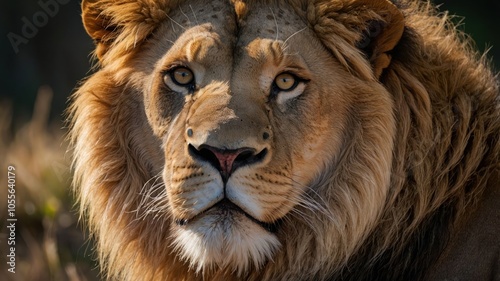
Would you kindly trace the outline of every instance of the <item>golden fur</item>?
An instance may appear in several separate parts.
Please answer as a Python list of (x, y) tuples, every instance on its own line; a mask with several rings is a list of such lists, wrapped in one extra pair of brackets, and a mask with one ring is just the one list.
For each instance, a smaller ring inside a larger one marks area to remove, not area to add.
[[(74, 187), (82, 215), (96, 240), (101, 266), (108, 279), (123, 280), (429, 280), (454, 279), (454, 274), (466, 272), (471, 279), (498, 278), (498, 238), (483, 239), (492, 254), (477, 252), (492, 259), (457, 267), (453, 261), (464, 254), (457, 251), (479, 236), (472, 228), (479, 228), (481, 233), (496, 233), (498, 226), (500, 131), (499, 90), (496, 78), (444, 15), (437, 15), (432, 6), (415, 1), (357, 0), (210, 1), (88, 0), (82, 2), (84, 26), (96, 43), (98, 71), (86, 80), (75, 94), (70, 108), (71, 138), (74, 148)], [(291, 91), (276, 90), (276, 77), (281, 73), (291, 73), (300, 78)], [(172, 73), (180, 67), (190, 69), (195, 78), (191, 88), (180, 85)], [(228, 151), (238, 151), (238, 169), (223, 171)]]

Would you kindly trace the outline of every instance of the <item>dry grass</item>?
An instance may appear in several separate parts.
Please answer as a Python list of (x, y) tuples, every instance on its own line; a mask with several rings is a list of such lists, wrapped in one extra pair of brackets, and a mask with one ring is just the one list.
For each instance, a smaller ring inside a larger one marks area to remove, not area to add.
[[(0, 233), (0, 245), (3, 258), (0, 274), (0, 280), (26, 281), (66, 280), (74, 281), (83, 280), (98, 280), (96, 264), (92, 259), (92, 245), (86, 242), (77, 221), (72, 198), (69, 190), (70, 182), (70, 161), (64, 136), (65, 132), (61, 121), (48, 124), (52, 94), (50, 88), (40, 88), (31, 121), (16, 129), (12, 127), (12, 110), (8, 104), (0, 104), (0, 161), (1, 165), (0, 178), (0, 197), (2, 209), (0, 213), (0, 220), (2, 227)], [(13, 165), (16, 169), (16, 236), (16, 274), (8, 273), (5, 261), (6, 252), (9, 247), (6, 242), (7, 235), (6, 220), (7, 186), (7, 165)]]

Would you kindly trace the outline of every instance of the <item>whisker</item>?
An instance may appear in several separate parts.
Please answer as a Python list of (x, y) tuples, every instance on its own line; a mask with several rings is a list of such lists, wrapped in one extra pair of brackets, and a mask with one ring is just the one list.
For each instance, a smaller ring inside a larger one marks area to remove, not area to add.
[(179, 7), (179, 8), (182, 14), (187, 18), (189, 25), (191, 25), (191, 23), (190, 18), (186, 15), (188, 14), (185, 14), (180, 6)]
[(279, 37), (279, 30), (277, 20), (273, 10), (271, 9), (273, 8), (269, 8), (273, 16), (274, 21), (276, 26), (276, 36), (275, 41), (278, 41)]
[(192, 12), (195, 19), (196, 24), (199, 25), (196, 15), (191, 5), (189, 5), (190, 8)]
[[(176, 24), (182, 28), (182, 29), (186, 30), (186, 28), (182, 25), (173, 19), (168, 15), (167, 16), (171, 21), (172, 22)], [(175, 33), (175, 30), (174, 31)]]
[(158, 180), (161, 179), (161, 172), (159, 172), (159, 173), (153, 176), (147, 181), (144, 183), (139, 193), (140, 195), (146, 194), (142, 192), (146, 191), (149, 184), (152, 180), (154, 180), (153, 184), (150, 186), (152, 186), (156, 185)]
[(172, 21), (170, 21), (170, 24), (174, 33), (178, 33), (177, 32), (174, 25)]
[(292, 34), (287, 38), (286, 39), (285, 41), (284, 39), (283, 45), (286, 45), (289, 39), (290, 39), (301, 32), (302, 32), (308, 28), (306, 27), (303, 28), (297, 31)]
[(173, 46), (175, 43), (175, 42), (171, 40), (167, 39), (163, 39), (166, 41), (172, 44)]
[(290, 217), (295, 217), (310, 227), (314, 231), (316, 231), (317, 227), (312, 221), (322, 221), (325, 219), (321, 215), (321, 213), (315, 212), (311, 212), (311, 210), (319, 209), (314, 202), (309, 201), (304, 198), (298, 197), (298, 201), (296, 200), (290, 200), (295, 206), (289, 213), (289, 215), (284, 217), (284, 219), (290, 221), (288, 222), (293, 222)]
[(148, 184), (153, 180), (154, 180), (153, 184), (150, 186), (152, 187), (156, 185), (158, 180), (159, 178), (160, 180), (160, 175), (158, 174), (149, 179), (149, 180), (145, 182), (141, 189), (139, 193), (139, 195), (143, 195), (142, 199), (141, 200), (140, 205), (142, 205), (146, 199), (148, 197), (144, 196), (144, 195), (148, 195), (151, 191), (151, 188), (147, 188), (151, 185)]
[(153, 221), (160, 218), (165, 216), (166, 212), (165, 205), (167, 201), (167, 196), (164, 182), (161, 179), (161, 172), (151, 178), (144, 184), (139, 193), (142, 197), (138, 207), (135, 211), (136, 215), (136, 220), (144, 220), (148, 216), (153, 216)]
[[(314, 223), (314, 221), (318, 221), (317, 218), (318, 215), (314, 216), (314, 217), (309, 214), (307, 214), (303, 212), (301, 212), (296, 209), (294, 209), (294, 210), (290, 212), (290, 221), (292, 217), (294, 217), (299, 220), (306, 225), (312, 230), (315, 232), (318, 232), (317, 229), (318, 224)], [(292, 221), (292, 223), (296, 223), (296, 221)]]
[(328, 207), (327, 202), (320, 195), (315, 189), (308, 185), (303, 184), (298, 182), (289, 176), (285, 176), (290, 180), (297, 185), (303, 189), (305, 189), (305, 192), (302, 192), (298, 197), (298, 202), (293, 202), (298, 206), (306, 209), (312, 211), (317, 211), (312, 213), (319, 219), (324, 219), (318, 215), (322, 214), (329, 222), (338, 223), (334, 215)]

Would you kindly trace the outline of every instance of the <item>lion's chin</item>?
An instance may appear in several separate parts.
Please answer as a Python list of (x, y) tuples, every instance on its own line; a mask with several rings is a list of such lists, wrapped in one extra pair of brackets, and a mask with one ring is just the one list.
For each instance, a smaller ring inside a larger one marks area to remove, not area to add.
[(198, 272), (208, 272), (219, 269), (229, 270), (241, 275), (252, 268), (258, 268), (262, 266), (264, 262), (270, 259), (274, 253), (281, 245), (276, 236), (240, 212), (229, 209), (213, 209), (208, 211), (201, 216), (190, 222), (187, 225), (175, 227), (174, 238), (174, 246), (181, 257), (190, 263), (190, 267)]

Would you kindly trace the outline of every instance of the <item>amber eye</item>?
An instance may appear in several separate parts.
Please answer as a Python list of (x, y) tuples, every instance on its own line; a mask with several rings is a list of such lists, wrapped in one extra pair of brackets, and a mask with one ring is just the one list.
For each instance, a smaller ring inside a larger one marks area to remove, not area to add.
[(290, 91), (294, 89), (299, 84), (299, 80), (293, 75), (289, 73), (282, 73), (275, 77), (274, 83), (278, 90), (281, 91)]
[[(169, 72), (170, 79), (176, 84), (180, 86), (188, 86), (193, 83), (194, 79), (194, 75), (192, 71), (189, 69), (185, 67), (177, 67)], [(165, 80), (169, 78), (165, 77)]]

